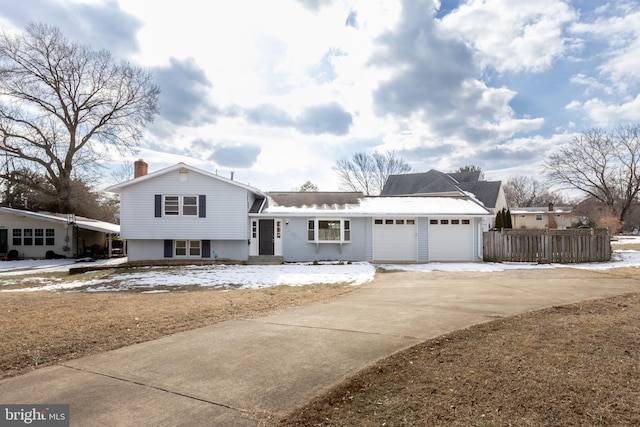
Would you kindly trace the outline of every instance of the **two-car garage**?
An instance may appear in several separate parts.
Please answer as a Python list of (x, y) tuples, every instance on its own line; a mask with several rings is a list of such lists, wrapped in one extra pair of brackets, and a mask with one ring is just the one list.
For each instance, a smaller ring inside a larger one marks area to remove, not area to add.
[[(427, 223), (427, 239), (418, 239), (418, 218), (373, 218), (373, 261), (409, 262), (426, 261), (474, 261), (474, 233), (473, 220), (466, 218), (428, 218)], [(418, 260), (419, 244), (428, 245), (428, 260)]]

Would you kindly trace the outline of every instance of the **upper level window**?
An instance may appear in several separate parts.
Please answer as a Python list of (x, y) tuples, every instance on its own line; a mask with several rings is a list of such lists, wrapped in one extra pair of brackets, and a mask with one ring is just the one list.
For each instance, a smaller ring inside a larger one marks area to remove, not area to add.
[(164, 216), (176, 216), (180, 215), (187, 216), (198, 216), (198, 196), (164, 196)]
[(347, 242), (351, 240), (351, 235), (350, 220), (338, 219), (312, 219), (308, 221), (307, 233), (308, 241), (313, 242)]
[(164, 215), (169, 216), (174, 216), (179, 215), (179, 196), (164, 196)]
[(542, 219), (542, 214), (536, 214), (536, 218), (534, 218), (538, 221), (541, 221)]
[(184, 196), (183, 199), (183, 215), (190, 215), (194, 216), (198, 214), (198, 198), (195, 196)]

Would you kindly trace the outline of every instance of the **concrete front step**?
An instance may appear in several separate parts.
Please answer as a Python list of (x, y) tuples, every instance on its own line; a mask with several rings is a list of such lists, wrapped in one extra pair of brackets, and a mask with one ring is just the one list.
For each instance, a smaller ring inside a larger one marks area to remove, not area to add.
[(262, 255), (264, 256), (250, 256), (247, 263), (249, 265), (276, 265), (283, 264), (284, 260), (284, 256), (268, 256)]

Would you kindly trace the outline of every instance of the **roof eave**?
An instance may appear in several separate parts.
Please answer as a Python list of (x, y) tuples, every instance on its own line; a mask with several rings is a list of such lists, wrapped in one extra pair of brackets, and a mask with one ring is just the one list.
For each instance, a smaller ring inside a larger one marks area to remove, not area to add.
[(114, 193), (118, 193), (123, 189), (130, 186), (139, 184), (140, 183), (171, 172), (185, 168), (193, 172), (201, 174), (245, 189), (259, 196), (266, 197), (266, 193), (256, 188), (246, 184), (200, 169), (181, 162), (160, 170), (152, 172), (146, 175), (116, 184), (106, 188), (105, 190)]

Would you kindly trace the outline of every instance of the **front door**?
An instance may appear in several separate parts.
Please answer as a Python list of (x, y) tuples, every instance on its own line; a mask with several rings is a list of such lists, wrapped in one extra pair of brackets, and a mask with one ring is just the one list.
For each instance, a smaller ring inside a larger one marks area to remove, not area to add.
[(0, 253), (5, 254), (8, 252), (8, 231), (5, 229), (0, 229)]
[(274, 255), (274, 219), (259, 219), (259, 255)]

